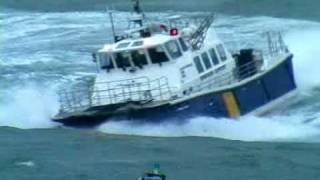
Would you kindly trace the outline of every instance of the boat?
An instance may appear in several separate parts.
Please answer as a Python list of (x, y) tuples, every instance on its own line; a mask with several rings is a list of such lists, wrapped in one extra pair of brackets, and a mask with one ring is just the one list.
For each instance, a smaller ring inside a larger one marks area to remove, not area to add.
[(61, 123), (65, 126), (78, 127), (96, 127), (107, 121), (125, 121), (148, 123), (157, 123), (165, 121), (183, 122), (187, 119), (200, 116), (211, 117), (218, 119), (236, 119), (241, 116), (248, 115), (263, 115), (279, 107), (295, 94), (296, 86), (293, 68), (293, 55), (288, 49), (280, 33), (267, 33), (267, 50), (252, 48), (239, 49), (237, 52), (231, 53), (215, 32), (213, 25), (215, 17), (212, 13), (193, 14), (189, 16), (183, 15), (175, 15), (152, 22), (142, 10), (139, 0), (134, 0), (134, 9), (129, 19), (129, 28), (120, 33), (115, 31), (114, 24), (113, 12), (109, 12), (112, 25), (112, 31), (114, 42), (106, 44), (100, 49), (93, 53), (93, 61), (97, 66), (99, 71), (92, 82), (82, 87), (78, 87), (70, 90), (61, 90), (59, 94), (61, 107), (59, 113), (52, 118), (53, 121)]
[(160, 172), (160, 166), (159, 164), (155, 164), (153, 169), (151, 170), (153, 171), (148, 171), (143, 174), (138, 180), (166, 180), (166, 175)]

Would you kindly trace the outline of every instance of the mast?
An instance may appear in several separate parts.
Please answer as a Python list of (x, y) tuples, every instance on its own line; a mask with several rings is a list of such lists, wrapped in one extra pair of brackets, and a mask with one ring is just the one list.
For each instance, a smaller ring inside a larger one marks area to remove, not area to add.
[(133, 11), (138, 14), (143, 14), (142, 8), (141, 7), (140, 0), (132, 0), (133, 4)]
[(133, 6), (133, 11), (137, 16), (138, 17), (131, 20), (136, 24), (137, 24), (141, 27), (143, 26), (143, 22), (144, 16), (145, 16), (141, 6), (140, 0), (132, 0)]
[(111, 11), (109, 11), (109, 16), (111, 25), (112, 35), (113, 33), (114, 42), (118, 41), (117, 40), (116, 34), (115, 33), (115, 29), (113, 16), (113, 12)]

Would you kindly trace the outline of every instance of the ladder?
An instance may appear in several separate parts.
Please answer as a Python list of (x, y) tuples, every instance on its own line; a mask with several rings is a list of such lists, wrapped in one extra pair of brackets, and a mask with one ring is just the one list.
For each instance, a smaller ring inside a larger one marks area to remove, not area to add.
[(202, 46), (206, 37), (207, 32), (214, 20), (214, 18), (213, 14), (211, 14), (209, 15), (203, 19), (198, 28), (191, 36), (190, 40), (193, 50), (199, 50)]

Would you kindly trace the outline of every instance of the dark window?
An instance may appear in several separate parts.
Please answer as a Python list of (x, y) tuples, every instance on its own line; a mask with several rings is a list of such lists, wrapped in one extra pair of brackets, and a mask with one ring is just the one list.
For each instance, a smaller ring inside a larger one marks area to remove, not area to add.
[(159, 47), (156, 47), (148, 49), (148, 50), (152, 63), (160, 63), (169, 61), (169, 59), (166, 54), (164, 50), (161, 46), (157, 46)]
[(203, 61), (206, 68), (206, 69), (210, 69), (212, 66), (212, 65), (209, 58), (208, 54), (205, 52), (204, 53), (203, 52), (201, 56)]
[(213, 48), (209, 50), (209, 53), (211, 58), (214, 65), (217, 65), (219, 62), (217, 55), (214, 48)]
[(140, 69), (143, 65), (147, 65), (148, 64), (146, 56), (144, 50), (136, 50), (131, 52), (132, 60), (135, 66), (140, 67)]
[(181, 76), (182, 78), (186, 78), (186, 74), (184, 69), (180, 69)]
[(135, 42), (131, 45), (132, 47), (141, 46), (143, 45), (143, 41), (137, 41)]
[(188, 47), (183, 39), (184, 38), (179, 38), (179, 41), (183, 51), (187, 51), (188, 49)]
[(116, 46), (117, 49), (124, 48), (125, 48), (130, 45), (130, 42), (126, 42), (128, 43), (122, 43), (118, 44), (117, 48)]
[(182, 54), (179, 48), (177, 41), (174, 40), (174, 41), (167, 42), (165, 45), (165, 46), (167, 49), (170, 55), (173, 59), (178, 58), (181, 56), (182, 56)]
[(198, 56), (194, 58), (194, 62), (197, 69), (199, 73), (205, 72), (204, 71), (204, 69), (201, 63), (200, 58), (199, 56)]
[(222, 61), (225, 61), (227, 58), (227, 56), (223, 46), (221, 45), (223, 44), (219, 44), (217, 47), (217, 50)]
[(111, 56), (107, 53), (99, 53), (99, 57), (100, 65), (101, 69), (108, 69), (106, 70), (114, 69), (115, 67), (112, 61)]
[(124, 68), (124, 69), (131, 66), (130, 63), (129, 59), (130, 57), (130, 53), (128, 52), (119, 52), (121, 53), (116, 53), (114, 54), (116, 63), (118, 64), (116, 65), (120, 68)]

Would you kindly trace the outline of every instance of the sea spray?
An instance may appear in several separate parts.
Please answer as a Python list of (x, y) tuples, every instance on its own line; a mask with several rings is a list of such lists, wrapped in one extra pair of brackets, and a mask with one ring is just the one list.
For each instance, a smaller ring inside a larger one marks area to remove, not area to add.
[(25, 129), (34, 128), (50, 128), (55, 126), (56, 124), (49, 119), (57, 112), (59, 105), (57, 98), (55, 93), (43, 87), (42, 88), (38, 87), (31, 86), (25, 87), (15, 88), (6, 93), (11, 97), (8, 101), (0, 103), (0, 126), (7, 126)]
[(217, 119), (210, 117), (200, 117), (187, 120), (181, 120), (186, 122), (177, 124), (175, 123), (147, 124), (143, 124), (132, 122), (123, 121), (121, 122), (108, 122), (101, 126), (99, 130), (106, 133), (115, 134), (120, 134), (144, 136), (171, 137), (186, 137), (190, 136), (211, 137), (234, 140), (251, 141), (286, 141), (309, 138), (320, 134), (320, 131), (316, 128), (306, 124), (298, 123), (302, 118), (298, 116), (279, 116), (264, 118), (247, 116), (236, 120), (230, 119)]
[(320, 80), (319, 76), (320, 68), (320, 53), (319, 55), (320, 49), (319, 43), (320, 35), (320, 28), (311, 28), (313, 29), (308, 29), (294, 30), (290, 32), (285, 36), (285, 40), (293, 54), (294, 54), (294, 70), (296, 78), (299, 88), (306, 90), (311, 88), (320, 87)]

